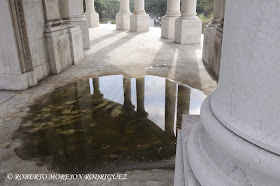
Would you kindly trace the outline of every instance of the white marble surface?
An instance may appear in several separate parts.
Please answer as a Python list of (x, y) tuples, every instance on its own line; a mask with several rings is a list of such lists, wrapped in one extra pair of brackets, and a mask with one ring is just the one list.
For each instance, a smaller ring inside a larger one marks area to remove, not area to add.
[(215, 92), (211, 101), (211, 106), (216, 117), (228, 128), (238, 135), (251, 142), (267, 150), (280, 155), (280, 128), (279, 124), (280, 120), (280, 89), (278, 85), (280, 77), (279, 55), (280, 41), (280, 32), (276, 31), (280, 29), (280, 24), (274, 24), (280, 21), (280, 13), (277, 8), (280, 4), (278, 0), (265, 1), (257, 0), (253, 0), (243, 1), (239, 0), (234, 2), (230, 1), (226, 3), (226, 8), (222, 54), (220, 72), (219, 88)]
[(130, 28), (130, 17), (131, 13), (125, 13), (127, 14), (119, 13), (116, 16), (116, 29), (121, 30), (129, 30)]
[(71, 52), (70, 48), (69, 33), (67, 33), (67, 29), (66, 26), (56, 26), (58, 27), (54, 27), (47, 29), (46, 28), (45, 35), (46, 44), (48, 52), (48, 60), (50, 64), (50, 70), (52, 74), (57, 74), (61, 72), (63, 70), (72, 65)]
[(173, 17), (166, 16), (162, 17), (161, 24), (161, 37), (166, 39), (173, 40), (174, 40), (175, 30), (175, 22), (178, 17), (179, 19), (178, 15), (177, 17)]
[(84, 58), (83, 47), (82, 35), (80, 27), (76, 26), (74, 27), (67, 28), (69, 35), (70, 41), (70, 45), (72, 60), (73, 65), (77, 64), (79, 62)]
[(130, 31), (135, 32), (144, 32), (149, 31), (149, 15), (147, 14), (140, 14), (134, 15), (133, 13), (130, 17)]
[(214, 55), (213, 57), (214, 47), (214, 39), (216, 28), (207, 26), (206, 27), (204, 31), (204, 35), (203, 46), (202, 58), (205, 64), (211, 67), (212, 66), (212, 62)]
[(183, 44), (197, 44), (201, 43), (201, 42), (202, 23), (200, 19), (196, 17), (196, 18), (191, 19), (187, 19), (181, 18), (177, 19), (175, 23), (175, 33), (174, 40), (176, 43)]

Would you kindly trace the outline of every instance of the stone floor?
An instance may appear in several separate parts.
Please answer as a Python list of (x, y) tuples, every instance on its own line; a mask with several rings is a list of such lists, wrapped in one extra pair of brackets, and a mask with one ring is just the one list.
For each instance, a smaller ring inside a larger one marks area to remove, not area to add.
[[(122, 74), (128, 77), (140, 77), (147, 74), (165, 77), (181, 82), (190, 86), (202, 90), (207, 96), (216, 88), (217, 84), (212, 74), (204, 65), (201, 59), (202, 55), (202, 49), (201, 45), (180, 45), (168, 40), (160, 38), (160, 28), (150, 28), (150, 31), (145, 33), (137, 33), (115, 30), (115, 25), (100, 25), (100, 27), (90, 29), (91, 49), (85, 51), (85, 58), (77, 65), (71, 67), (58, 75), (52, 75), (40, 82), (38, 86), (29, 89), (25, 91), (0, 91), (0, 185), (54, 185), (58, 182), (11, 182), (6, 179), (7, 173), (53, 173), (45, 167), (36, 165), (36, 163), (22, 160), (15, 156), (13, 149), (19, 145), (19, 141), (14, 141), (10, 138), (21, 122), (22, 118), (28, 110), (28, 106), (35, 102), (41, 97), (58, 87), (70, 82), (92, 77), (96, 77), (104, 75)], [(79, 182), (79, 184), (87, 185), (173, 185), (174, 170), (151, 170), (149, 171), (136, 171), (128, 172), (129, 180), (122, 182)], [(61, 182), (64, 184), (75, 185), (78, 183), (70, 182)]]

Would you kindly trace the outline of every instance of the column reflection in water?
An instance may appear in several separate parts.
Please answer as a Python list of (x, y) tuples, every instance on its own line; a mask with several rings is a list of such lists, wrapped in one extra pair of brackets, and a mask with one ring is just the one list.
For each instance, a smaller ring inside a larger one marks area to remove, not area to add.
[(123, 83), (124, 99), (124, 107), (128, 109), (131, 108), (133, 108), (134, 107), (131, 100), (131, 80), (132, 79), (123, 77)]
[(103, 95), (100, 90), (99, 79), (100, 78), (95, 78), (92, 80), (93, 84), (93, 88), (94, 92), (93, 90), (93, 96), (94, 98), (98, 98), (102, 99), (103, 97)]
[(140, 79), (136, 79), (136, 84), (137, 100), (137, 112), (140, 113), (145, 113), (145, 107), (144, 103), (145, 99), (145, 78), (138, 78)]
[(174, 135), (175, 122), (176, 112), (175, 110), (176, 108), (177, 87), (177, 84), (167, 79), (166, 80), (165, 98), (165, 132), (169, 133), (170, 135)]
[(190, 101), (190, 97), (191, 89), (185, 86), (179, 85), (178, 88), (177, 108), (177, 120), (176, 127), (177, 129), (181, 129), (182, 121), (182, 116), (185, 114), (189, 115)]

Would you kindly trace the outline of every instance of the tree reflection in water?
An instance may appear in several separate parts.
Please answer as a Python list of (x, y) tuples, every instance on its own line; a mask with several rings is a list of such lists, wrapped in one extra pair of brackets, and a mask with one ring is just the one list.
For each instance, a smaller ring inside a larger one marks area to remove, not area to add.
[[(116, 167), (127, 164), (134, 164), (154, 162), (158, 162), (171, 159), (175, 157), (176, 135), (176, 128), (180, 128), (182, 121), (182, 115), (191, 113), (190, 107), (192, 91), (189, 87), (164, 78), (152, 76), (145, 76), (144, 78), (132, 79), (126, 78), (120, 75), (106, 76), (78, 82), (73, 82), (58, 88), (43, 97), (30, 107), (29, 112), (18, 129), (14, 134), (13, 139), (21, 139), (23, 142), (22, 146), (16, 149), (16, 153), (21, 159), (37, 161), (49, 165), (54, 170), (61, 172), (109, 172), (113, 170), (112, 166)], [(205, 97), (202, 92), (196, 90), (196, 96), (201, 100), (193, 100), (197, 105), (193, 106), (194, 108), (199, 107)]]

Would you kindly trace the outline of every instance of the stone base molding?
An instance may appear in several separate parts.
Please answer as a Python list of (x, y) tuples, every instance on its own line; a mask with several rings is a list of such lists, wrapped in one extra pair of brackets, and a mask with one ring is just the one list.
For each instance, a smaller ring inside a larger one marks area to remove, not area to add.
[(130, 19), (131, 13), (124, 14), (122, 13), (117, 13), (116, 18), (116, 29), (119, 30), (129, 30), (130, 28)]
[(174, 40), (175, 28), (175, 23), (177, 18), (178, 20), (179, 16), (178, 17), (164, 16), (163, 18), (162, 16), (161, 25), (161, 37), (166, 39), (173, 40)]
[(135, 32), (144, 32), (149, 31), (149, 15), (147, 14), (142, 14), (134, 15), (134, 14), (130, 16), (130, 31)]
[(196, 17), (197, 18), (180, 18), (176, 20), (175, 25), (175, 35), (174, 40), (176, 43), (183, 44), (197, 44), (201, 43), (201, 42), (202, 23), (200, 19)]

